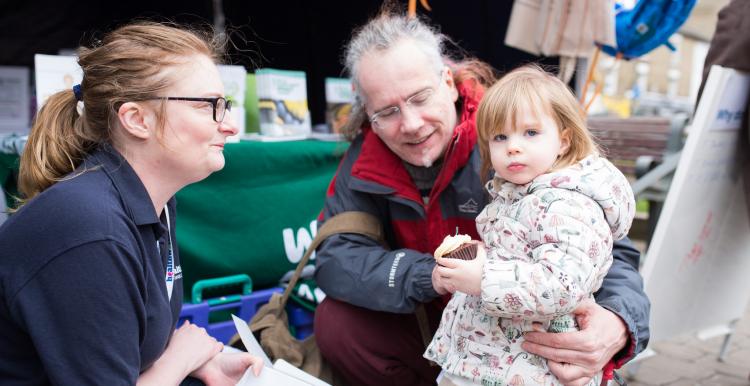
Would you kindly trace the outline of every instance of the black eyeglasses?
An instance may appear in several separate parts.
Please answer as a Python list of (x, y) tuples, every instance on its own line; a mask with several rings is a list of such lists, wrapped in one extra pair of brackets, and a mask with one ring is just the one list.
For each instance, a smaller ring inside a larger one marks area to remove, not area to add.
[(222, 97), (157, 97), (150, 100), (173, 100), (182, 101), (205, 102), (211, 103), (213, 110), (213, 118), (215, 122), (219, 123), (223, 122), (223, 120), (227, 111), (231, 111), (232, 101)]

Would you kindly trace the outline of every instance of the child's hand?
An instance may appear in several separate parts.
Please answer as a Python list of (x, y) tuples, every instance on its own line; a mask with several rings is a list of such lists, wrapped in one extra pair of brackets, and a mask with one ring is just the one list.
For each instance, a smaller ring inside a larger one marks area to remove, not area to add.
[(438, 275), (438, 281), (442, 287), (447, 289), (451, 293), (458, 291), (471, 295), (478, 296), (481, 294), (481, 281), (483, 273), (483, 268), (486, 258), (486, 252), (482, 243), (478, 243), (476, 259), (470, 260), (466, 260), (450, 258), (435, 258), (438, 264), (433, 273), (433, 283), (435, 283), (435, 275)]

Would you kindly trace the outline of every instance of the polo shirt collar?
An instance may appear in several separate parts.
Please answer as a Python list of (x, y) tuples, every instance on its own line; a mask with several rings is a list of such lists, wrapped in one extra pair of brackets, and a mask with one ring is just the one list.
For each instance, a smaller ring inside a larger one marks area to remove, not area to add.
[(127, 161), (119, 152), (110, 145), (102, 145), (89, 155), (83, 163), (88, 168), (99, 166), (103, 168), (104, 171), (113, 183), (120, 196), (120, 198), (124, 205), (125, 209), (136, 225), (143, 225), (161, 223), (155, 212), (153, 203), (146, 189), (141, 180)]

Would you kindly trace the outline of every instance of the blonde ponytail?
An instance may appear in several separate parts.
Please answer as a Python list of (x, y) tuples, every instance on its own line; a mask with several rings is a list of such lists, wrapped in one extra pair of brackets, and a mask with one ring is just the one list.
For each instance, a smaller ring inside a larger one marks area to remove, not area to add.
[(84, 121), (77, 111), (77, 102), (72, 89), (58, 92), (50, 96), (34, 120), (28, 141), (20, 159), (19, 182), (19, 189), (25, 200), (29, 200), (74, 170), (81, 162), (85, 156), (102, 139), (100, 134), (90, 132), (85, 127)]

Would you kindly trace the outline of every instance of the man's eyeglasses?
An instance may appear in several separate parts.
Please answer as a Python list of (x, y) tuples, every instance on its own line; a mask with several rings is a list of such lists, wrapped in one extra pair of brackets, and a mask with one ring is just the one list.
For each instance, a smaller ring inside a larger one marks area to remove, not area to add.
[[(374, 128), (382, 130), (388, 130), (397, 126), (402, 118), (402, 109), (397, 106), (390, 106), (374, 113), (369, 119)], [(405, 107), (409, 107), (417, 111), (422, 111), (430, 106), (432, 98), (436, 91), (435, 88), (428, 88), (417, 93), (406, 99), (404, 103)], [(445, 71), (440, 71), (440, 80), (438, 83), (436, 88), (440, 87)]]
[[(382, 130), (387, 130), (397, 126), (401, 119), (401, 108), (397, 106), (392, 106), (374, 113), (369, 119), (373, 126)], [(406, 100), (404, 105), (416, 110), (420, 110), (428, 106), (431, 99), (434, 93), (434, 89), (429, 88), (411, 96), (411, 97)]]
[(181, 101), (204, 102), (212, 103), (213, 111), (213, 120), (218, 123), (222, 123), (227, 111), (231, 111), (232, 101), (222, 97), (157, 97), (150, 99), (157, 100), (172, 100)]

